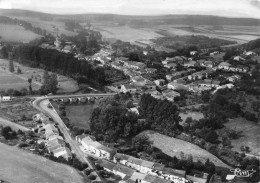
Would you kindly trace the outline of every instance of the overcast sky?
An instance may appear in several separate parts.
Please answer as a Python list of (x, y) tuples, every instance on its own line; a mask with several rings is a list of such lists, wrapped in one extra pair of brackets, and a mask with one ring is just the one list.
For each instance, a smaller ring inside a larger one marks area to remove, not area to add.
[(44, 12), (51, 13), (64, 14), (87, 13), (112, 13), (117, 14), (140, 15), (150, 15), (173, 14), (202, 14), (223, 16), (234, 17), (247, 17), (260, 18), (260, 0), (0, 0), (0, 8), (10, 9), (14, 8), (19, 9), (25, 9)]

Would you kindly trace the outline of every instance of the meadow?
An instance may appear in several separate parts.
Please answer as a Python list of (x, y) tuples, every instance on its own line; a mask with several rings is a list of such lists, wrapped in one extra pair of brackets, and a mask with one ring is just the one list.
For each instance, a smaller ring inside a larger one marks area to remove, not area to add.
[[(207, 36), (211, 38), (216, 38), (223, 39), (231, 41), (236, 41), (239, 45), (255, 39), (260, 38), (260, 31), (259, 27), (255, 26), (232, 26), (224, 25), (219, 27), (222, 27), (218, 29), (213, 26), (202, 25), (200, 26), (176, 25), (169, 25), (165, 24), (157, 25), (150, 25), (146, 27), (131, 27), (127, 25), (123, 26), (116, 25), (112, 23), (111, 24), (105, 23), (99, 23), (93, 23), (95, 29), (101, 32), (104, 38), (112, 40), (120, 39), (121, 40), (142, 46), (150, 45), (150, 46), (154, 47), (158, 50), (164, 50), (162, 47), (154, 44), (151, 40), (152, 39), (163, 37), (167, 34), (170, 36), (198, 35)], [(163, 31), (164, 35), (160, 34), (161, 31)], [(165, 50), (166, 51), (172, 51), (170, 50)]]
[(249, 154), (254, 154), (252, 155), (260, 156), (260, 133), (259, 135), (260, 129), (260, 124), (258, 124), (254, 122), (248, 121), (242, 118), (236, 118), (238, 119), (233, 119), (226, 123), (225, 126), (229, 129), (234, 130), (239, 132), (243, 132), (240, 134), (243, 135), (239, 138), (231, 141), (233, 148), (233, 150), (240, 152), (241, 152), (240, 147), (243, 146), (247, 146), (249, 147), (251, 151)]
[(145, 131), (144, 134), (146, 134), (153, 143), (153, 147), (154, 146), (159, 149), (164, 153), (172, 157), (176, 156), (178, 158), (182, 158), (182, 152), (184, 156), (184, 158), (188, 158), (189, 155), (192, 155), (194, 161), (196, 161), (200, 160), (201, 162), (205, 162), (208, 158), (217, 166), (226, 167), (230, 167), (224, 163), (216, 157), (207, 151), (191, 143), (178, 139), (170, 137), (151, 131)]
[[(41, 86), (43, 81), (42, 78), (44, 71), (43, 69), (32, 68), (22, 65), (18, 63), (14, 62), (14, 66), (15, 70), (16, 71), (18, 67), (20, 68), (22, 72), (21, 74), (11, 73), (9, 71), (9, 61), (4, 59), (0, 59), (0, 90), (3, 89), (5, 90), (10, 89), (19, 89), (17, 90), (24, 88), (28, 89), (28, 78), (33, 78), (32, 81), (32, 89), (34, 90), (38, 90)], [(78, 87), (77, 82), (67, 77), (60, 75), (58, 75), (58, 92), (56, 93), (70, 93), (78, 90)]]
[(91, 116), (93, 110), (95, 106), (94, 104), (89, 104), (85, 105), (67, 105), (66, 108), (66, 114), (69, 119), (71, 124), (74, 126), (84, 129), (89, 129), (89, 120)]
[(83, 183), (83, 180), (76, 170), (66, 165), (62, 164), (56, 163), (45, 158), (26, 152), (22, 150), (17, 147), (13, 147), (0, 143), (0, 175), (1, 179), (14, 183), (40, 183), (44, 182), (59, 183)]
[(17, 25), (12, 25), (4, 24), (0, 23), (0, 41), (18, 42), (28, 43), (29, 42), (37, 38), (38, 38), (42, 37), (30, 31), (26, 30), (22, 27)]

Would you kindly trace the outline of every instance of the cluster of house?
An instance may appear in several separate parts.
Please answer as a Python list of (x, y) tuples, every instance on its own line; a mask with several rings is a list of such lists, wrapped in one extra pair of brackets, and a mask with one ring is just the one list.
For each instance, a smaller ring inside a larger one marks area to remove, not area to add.
[(50, 153), (53, 153), (54, 156), (58, 158), (58, 157), (62, 156), (63, 158), (67, 159), (71, 157), (71, 153), (69, 148), (66, 145), (65, 141), (61, 135), (57, 127), (52, 123), (48, 117), (41, 113), (33, 116), (33, 121), (37, 122), (37, 128), (33, 130), (36, 130), (43, 136), (45, 145)]
[(115, 149), (103, 145), (97, 141), (94, 137), (87, 135), (80, 135), (75, 138), (81, 145), (80, 147), (82, 151), (89, 154), (99, 158), (97, 164), (104, 168), (105, 170), (121, 177), (121, 183), (134, 183), (138, 182), (143, 183), (199, 183), (207, 183), (208, 174), (204, 173), (196, 176), (186, 175), (186, 171), (182, 170), (173, 169), (165, 167), (165, 165), (136, 158), (125, 154), (117, 153)]

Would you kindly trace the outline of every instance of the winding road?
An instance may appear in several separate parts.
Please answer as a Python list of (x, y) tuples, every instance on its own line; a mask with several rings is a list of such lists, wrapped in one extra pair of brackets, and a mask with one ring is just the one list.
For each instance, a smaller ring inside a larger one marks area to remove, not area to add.
[[(63, 134), (65, 139), (70, 145), (72, 151), (82, 162), (86, 162), (89, 166), (91, 169), (95, 170), (95, 167), (91, 161), (87, 158), (85, 153), (81, 150), (78, 144), (71, 136), (69, 130), (64, 123), (54, 108), (49, 108), (47, 107), (49, 103), (49, 99), (65, 98), (82, 97), (107, 97), (115, 95), (115, 93), (108, 93), (110, 94), (104, 93), (106, 94), (89, 94), (69, 95), (63, 95), (47, 96), (35, 98), (35, 99), (32, 104), (37, 109), (43, 113), (48, 115), (50, 117), (57, 123), (60, 130)], [(94, 171), (94, 172), (102, 182), (107, 182), (97, 173), (99, 172)]]

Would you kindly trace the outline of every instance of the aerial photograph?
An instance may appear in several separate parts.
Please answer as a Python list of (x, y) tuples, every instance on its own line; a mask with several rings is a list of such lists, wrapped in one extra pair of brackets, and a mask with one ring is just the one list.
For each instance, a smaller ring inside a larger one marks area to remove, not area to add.
[(260, 0), (0, 0), (0, 183), (260, 183)]

